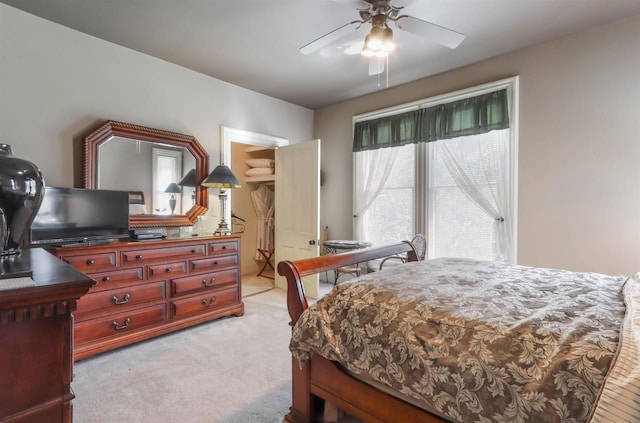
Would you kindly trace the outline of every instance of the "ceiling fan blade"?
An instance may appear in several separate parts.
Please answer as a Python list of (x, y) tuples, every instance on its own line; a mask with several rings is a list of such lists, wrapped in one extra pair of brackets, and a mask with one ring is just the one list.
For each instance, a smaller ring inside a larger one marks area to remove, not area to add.
[(389, 2), (390, 6), (397, 9), (405, 8), (415, 3), (418, 0), (392, 0), (390, 1)]
[(397, 18), (396, 26), (400, 29), (428, 39), (434, 42), (452, 49), (456, 48), (466, 37), (462, 34), (457, 32), (423, 20), (413, 17), (404, 15)]
[(302, 54), (309, 55), (322, 48), (350, 33), (354, 30), (353, 26), (358, 26), (363, 22), (359, 21), (353, 21), (342, 26), (330, 32), (307, 44), (301, 47), (299, 50)]
[(376, 75), (380, 74), (384, 72), (384, 59), (382, 58), (376, 57), (374, 56), (369, 58), (369, 70), (368, 74), (371, 76), (372, 75)]
[(347, 6), (353, 9), (365, 9), (369, 7), (370, 5), (369, 1), (363, 0), (331, 0), (335, 3), (339, 3), (343, 5)]

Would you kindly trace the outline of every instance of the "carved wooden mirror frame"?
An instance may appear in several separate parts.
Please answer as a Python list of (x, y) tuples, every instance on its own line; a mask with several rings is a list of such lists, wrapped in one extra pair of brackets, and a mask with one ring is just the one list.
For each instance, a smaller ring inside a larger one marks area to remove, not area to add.
[[(194, 156), (196, 164), (196, 181), (202, 181), (207, 175), (209, 164), (209, 156), (195, 137), (177, 133), (115, 121), (108, 120), (83, 138), (83, 182), (84, 188), (97, 189), (99, 181), (99, 146), (115, 137), (127, 138), (136, 141), (144, 141), (154, 143), (158, 143), (185, 148)], [(195, 204), (183, 215), (160, 215), (154, 214), (130, 215), (130, 228), (161, 227), (191, 226), (208, 210), (208, 193), (206, 188), (198, 185), (195, 190)]]

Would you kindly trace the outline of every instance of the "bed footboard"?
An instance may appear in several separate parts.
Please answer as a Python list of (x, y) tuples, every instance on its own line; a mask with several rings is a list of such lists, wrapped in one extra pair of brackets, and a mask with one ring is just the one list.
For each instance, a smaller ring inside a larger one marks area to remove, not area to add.
[[(388, 394), (380, 391), (354, 378), (334, 363), (319, 356), (315, 356), (301, 368), (297, 360), (292, 357), (292, 376), (293, 380), (292, 405), (285, 421), (292, 423), (309, 423), (321, 420), (322, 408), (322, 400), (332, 402), (345, 411), (366, 422), (393, 422), (398, 416), (402, 416), (404, 422), (420, 422), (425, 423), (445, 422), (439, 418)], [(296, 323), (302, 313), (308, 306), (301, 279), (306, 276), (346, 266), (400, 254), (407, 254), (409, 261), (417, 261), (418, 257), (412, 244), (408, 240), (401, 243), (296, 261), (281, 261), (277, 267), (279, 274), (287, 278), (287, 304), (292, 326)]]
[(308, 306), (302, 282), (303, 277), (355, 264), (400, 254), (408, 254), (408, 261), (417, 261), (418, 257), (415, 248), (408, 240), (401, 243), (347, 252), (338, 254), (321, 256), (313, 258), (294, 261), (283, 261), (278, 263), (277, 267), (278, 273), (287, 279), (287, 305), (289, 314), (292, 320), (291, 325), (295, 324), (302, 313)]

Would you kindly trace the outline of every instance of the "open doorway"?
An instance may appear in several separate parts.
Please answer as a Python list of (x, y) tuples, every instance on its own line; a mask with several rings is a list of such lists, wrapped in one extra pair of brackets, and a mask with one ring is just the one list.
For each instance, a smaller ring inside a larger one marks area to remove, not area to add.
[(241, 184), (241, 188), (230, 190), (227, 221), (231, 223), (232, 232), (242, 234), (240, 256), (242, 288), (243, 297), (253, 295), (274, 288), (275, 264), (273, 233), (275, 222), (273, 218), (273, 210), (269, 213), (270, 204), (273, 204), (275, 157), (275, 149), (289, 144), (287, 139), (221, 126), (221, 135), (223, 150), (223, 161), (228, 164)]

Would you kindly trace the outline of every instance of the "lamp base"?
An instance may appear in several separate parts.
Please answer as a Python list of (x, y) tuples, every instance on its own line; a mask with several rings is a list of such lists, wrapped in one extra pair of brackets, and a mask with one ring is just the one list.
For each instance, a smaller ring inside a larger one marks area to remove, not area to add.
[(229, 235), (232, 233), (225, 219), (226, 215), (226, 205), (227, 195), (225, 189), (220, 189), (219, 197), (221, 208), (221, 219), (219, 225), (217, 229), (214, 233), (215, 236)]
[(222, 220), (214, 233), (215, 236), (220, 236), (231, 235), (231, 231), (226, 221)]

